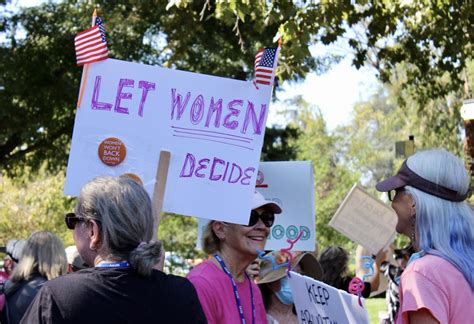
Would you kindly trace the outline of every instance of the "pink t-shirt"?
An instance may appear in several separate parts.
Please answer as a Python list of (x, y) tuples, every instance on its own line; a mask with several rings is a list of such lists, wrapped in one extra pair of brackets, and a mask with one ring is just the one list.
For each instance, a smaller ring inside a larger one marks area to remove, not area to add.
[[(217, 323), (236, 324), (240, 324), (241, 320), (237, 307), (232, 284), (228, 275), (216, 265), (209, 260), (202, 263), (189, 272), (188, 278), (193, 284), (196, 290), (203, 309), (209, 324)], [(250, 288), (248, 279), (243, 282), (236, 282), (238, 291), (242, 305), (246, 323), (252, 324), (252, 313)], [(254, 300), (256, 315), (255, 323), (267, 323), (266, 314), (261, 294), (258, 287), (255, 283), (251, 282)]]
[(471, 289), (468, 282), (460, 271), (459, 271), (450, 263), (440, 257), (428, 254), (410, 263), (401, 276), (400, 293), (400, 306), (397, 318), (397, 323), (409, 323), (408, 318), (408, 312), (425, 308), (441, 323), (453, 323), (457, 324), (474, 322), (474, 293)]

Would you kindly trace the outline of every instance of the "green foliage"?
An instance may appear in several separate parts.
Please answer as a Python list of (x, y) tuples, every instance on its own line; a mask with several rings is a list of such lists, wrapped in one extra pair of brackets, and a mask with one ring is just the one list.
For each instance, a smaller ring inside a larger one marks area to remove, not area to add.
[(261, 160), (264, 161), (286, 161), (295, 160), (297, 155), (296, 151), (297, 149), (292, 143), (297, 139), (300, 132), (299, 129), (292, 126), (288, 126), (284, 128), (270, 127), (272, 128), (267, 127), (265, 133), (264, 141), (262, 149)]
[(51, 174), (47, 173), (44, 167), (33, 177), (26, 175), (13, 179), (3, 176), (0, 180), (0, 241), (3, 245), (10, 239), (14, 238), (19, 239), (25, 239), (31, 234), (36, 231), (43, 230), (48, 230), (58, 235), (63, 241), (65, 246), (73, 244), (72, 235), (72, 231), (68, 230), (64, 223), (64, 214), (73, 209), (73, 199), (64, 196), (62, 191), (64, 176), (62, 172), (55, 174)]
[(175, 252), (182, 257), (187, 259), (196, 257), (198, 253), (195, 248), (197, 236), (197, 222), (196, 218), (170, 214), (163, 214), (160, 223), (158, 233), (159, 240), (163, 240), (165, 251)]

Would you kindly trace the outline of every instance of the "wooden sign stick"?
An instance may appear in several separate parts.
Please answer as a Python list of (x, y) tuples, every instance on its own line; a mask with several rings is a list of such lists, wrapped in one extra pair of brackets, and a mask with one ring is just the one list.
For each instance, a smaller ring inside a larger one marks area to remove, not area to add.
[(152, 237), (157, 239), (157, 233), (160, 221), (164, 198), (166, 186), (171, 153), (168, 151), (161, 150), (160, 154), (157, 171), (156, 173), (154, 191), (152, 201), (152, 210), (155, 221), (154, 232)]

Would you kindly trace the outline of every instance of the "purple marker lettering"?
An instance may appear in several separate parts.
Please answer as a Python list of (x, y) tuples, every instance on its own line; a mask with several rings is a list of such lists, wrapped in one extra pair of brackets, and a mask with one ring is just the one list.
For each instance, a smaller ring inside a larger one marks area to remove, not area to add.
[[(244, 171), (244, 175), (241, 179), (241, 181), (240, 181), (242, 185), (248, 185), (250, 184), (250, 180), (253, 175), (255, 171), (255, 168), (251, 167), (249, 167)], [(248, 172), (251, 172), (251, 174), (248, 174)], [(249, 180), (247, 181), (245, 183), (245, 180)]]
[(214, 127), (219, 128), (222, 111), (222, 99), (220, 99), (216, 102), (214, 102), (214, 97), (211, 97), (207, 118), (206, 120), (205, 127), (209, 127), (211, 119), (214, 113), (216, 114), (214, 122)]
[[(230, 172), (228, 183), (237, 183), (239, 180), (242, 174), (242, 170), (241, 170), (240, 166), (234, 163), (232, 163), (231, 174)], [(239, 175), (234, 179), (236, 180), (232, 179), (232, 178), (234, 171), (237, 168), (239, 172)]]
[[(205, 177), (205, 174), (201, 174), (197, 172), (201, 171), (199, 170), (206, 169), (210, 161), (210, 159), (205, 158), (200, 160), (199, 161), (198, 165), (199, 165), (196, 169), (195, 173), (194, 173), (196, 177), (202, 178)], [(206, 165), (204, 164), (205, 162), (206, 164)]]
[(228, 163), (227, 161), (226, 166), (223, 177), (222, 176), (222, 181), (225, 181), (225, 179), (229, 165), (229, 161)]
[(216, 163), (218, 163), (224, 165), (225, 161), (222, 160), (216, 157), (215, 157), (212, 164), (211, 169), (211, 171), (209, 179), (213, 181), (215, 181), (219, 180), (222, 176), (223, 175), (215, 175), (214, 173), (216, 165)]
[(97, 110), (106, 110), (110, 111), (112, 107), (112, 104), (103, 102), (99, 102), (99, 98), (98, 100), (100, 90), (101, 80), (101, 76), (96, 76), (91, 103), (91, 108)]
[(184, 104), (182, 101), (182, 96), (179, 94), (176, 95), (176, 90), (174, 87), (172, 90), (171, 115), (171, 119), (175, 118), (174, 117), (174, 112), (176, 107), (177, 109), (177, 120), (181, 120), (180, 119), (188, 103), (189, 99), (191, 95), (191, 91), (186, 94), (186, 98), (184, 100)]
[(204, 112), (204, 99), (202, 95), (198, 95), (195, 99), (192, 105), (190, 113), (191, 121), (192, 124), (197, 125), (202, 120)]
[(267, 108), (266, 104), (262, 104), (261, 107), (260, 115), (258, 121), (257, 120), (256, 114), (253, 103), (249, 101), (248, 100), (248, 104), (246, 113), (243, 125), (241, 131), (241, 133), (245, 134), (247, 132), (247, 128), (249, 124), (249, 119), (253, 120), (252, 121), (252, 125), (254, 130), (254, 134), (261, 134), (265, 126), (264, 121), (265, 121), (266, 109)]
[(237, 128), (238, 126), (238, 121), (234, 120), (230, 122), (230, 118), (233, 116), (238, 117), (240, 113), (240, 109), (234, 108), (236, 106), (242, 106), (243, 102), (243, 100), (237, 99), (229, 102), (228, 107), (229, 111), (231, 112), (225, 116), (223, 126), (225, 127), (233, 130)]
[[(193, 173), (195, 165), (195, 157), (191, 153), (187, 153), (183, 167), (180, 174), (180, 177), (191, 177)], [(187, 174), (185, 174), (186, 167), (188, 163), (189, 161), (189, 173)]]
[(122, 92), (123, 88), (126, 87), (133, 87), (134, 85), (134, 80), (126, 79), (120, 79), (119, 84), (117, 91), (116, 99), (115, 104), (114, 111), (118, 113), (129, 114), (129, 110), (125, 107), (121, 107), (120, 104), (122, 99), (130, 99), (132, 98), (132, 94), (128, 92)]
[(139, 88), (142, 89), (142, 95), (139, 107), (138, 113), (140, 117), (143, 117), (143, 111), (145, 102), (149, 91), (154, 91), (155, 89), (155, 83), (149, 82), (142, 80), (140, 81), (139, 82)]

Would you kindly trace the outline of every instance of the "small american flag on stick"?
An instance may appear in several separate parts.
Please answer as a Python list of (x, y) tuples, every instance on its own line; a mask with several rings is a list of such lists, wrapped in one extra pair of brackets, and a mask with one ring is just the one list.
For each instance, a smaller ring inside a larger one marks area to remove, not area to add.
[(277, 66), (278, 58), (280, 47), (274, 48), (266, 48), (261, 50), (257, 52), (255, 59), (255, 77), (254, 82), (255, 84), (272, 85), (274, 78), (274, 73)]
[(109, 58), (108, 57), (108, 52), (107, 43), (105, 37), (105, 32), (102, 21), (99, 17), (96, 17), (94, 26), (76, 35), (75, 40), (76, 57), (78, 66), (95, 62)]

